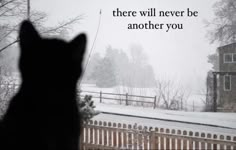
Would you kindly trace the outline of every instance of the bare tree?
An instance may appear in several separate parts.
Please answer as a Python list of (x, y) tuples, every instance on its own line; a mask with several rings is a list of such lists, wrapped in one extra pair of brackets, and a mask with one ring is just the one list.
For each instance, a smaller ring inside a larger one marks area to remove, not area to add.
[[(27, 13), (27, 1), (25, 0), (3, 0), (1, 1), (0, 2), (0, 21), (1, 19), (0, 29), (3, 34), (0, 35), (0, 42), (7, 39), (7, 41), (0, 45), (0, 52), (1, 52), (18, 42), (18, 38), (17, 34), (18, 28), (19, 25), (22, 20), (26, 19)], [(72, 25), (78, 22), (82, 17), (83, 16), (79, 15), (73, 18), (60, 22), (56, 26), (52, 27), (45, 27), (45, 25), (44, 24), (47, 18), (47, 15), (43, 12), (32, 10), (30, 14), (30, 18), (32, 22), (36, 25), (39, 31), (43, 34), (48, 36), (52, 35), (54, 36), (60, 34), (64, 34), (68, 32), (68, 30), (70, 30)]]
[(206, 25), (212, 29), (208, 31), (208, 36), (211, 42), (212, 43), (216, 41), (220, 42), (222, 44), (226, 44), (234, 42), (236, 42), (236, 1), (234, 0), (219, 0), (219, 1), (215, 3), (213, 7), (214, 9), (215, 18), (214, 19), (210, 21), (206, 21)]
[(177, 110), (182, 110), (183, 108), (183, 103), (186, 102), (188, 95), (181, 87), (177, 86), (176, 85), (173, 81), (169, 80), (157, 80), (156, 82), (156, 86), (155, 91), (157, 95), (157, 98), (156, 105), (159, 106), (163, 107), (164, 109)]

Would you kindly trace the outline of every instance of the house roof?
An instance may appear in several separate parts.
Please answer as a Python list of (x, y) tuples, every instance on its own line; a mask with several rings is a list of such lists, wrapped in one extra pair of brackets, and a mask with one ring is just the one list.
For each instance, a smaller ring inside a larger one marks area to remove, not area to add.
[(236, 49), (236, 43), (230, 43), (232, 44), (228, 44), (223, 46), (218, 47), (217, 50), (219, 53), (219, 50), (224, 50), (228, 48), (229, 47), (235, 47)]

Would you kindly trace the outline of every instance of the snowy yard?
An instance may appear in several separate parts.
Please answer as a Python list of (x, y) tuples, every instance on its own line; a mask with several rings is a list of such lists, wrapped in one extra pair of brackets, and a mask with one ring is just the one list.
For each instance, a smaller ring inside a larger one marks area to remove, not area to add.
[[(178, 129), (183, 130), (196, 131), (215, 133), (229, 135), (236, 135), (236, 113), (223, 113), (201, 112), (191, 112), (168, 110), (158, 109), (153, 109), (152, 107), (132, 106), (119, 105), (116, 101), (107, 101), (103, 103), (99, 103), (99, 99), (93, 98), (96, 107), (95, 109), (99, 111), (104, 112), (94, 117), (93, 120), (110, 122), (130, 124), (132, 125), (136, 123), (143, 126), (148, 126), (162, 128)], [(98, 92), (100, 91), (104, 92), (115, 93), (119, 92), (121, 93), (125, 93), (129, 91), (129, 89), (124, 87), (106, 88), (99, 88), (93, 85), (87, 85), (82, 85), (82, 90), (87, 91), (94, 91)], [(204, 97), (191, 95), (186, 103), (190, 105), (194, 99), (195, 105), (203, 107), (202, 98)], [(145, 96), (155, 96), (155, 90), (150, 88), (145, 88), (147, 89), (142, 89), (142, 94)], [(139, 95), (140, 89), (137, 88), (132, 90), (133, 94)], [(199, 111), (201, 110), (199, 107)]]
[[(206, 132), (231, 135), (236, 135), (236, 113), (220, 113), (198, 112), (188, 112), (178, 111), (162, 110), (146, 108), (130, 106), (115, 105), (109, 104), (96, 103), (96, 110), (103, 112), (109, 112), (117, 114), (121, 114), (139, 116), (144, 117), (155, 118), (157, 119), (147, 119), (135, 117), (124, 116), (104, 114), (100, 114), (94, 117), (93, 120), (112, 122), (120, 123), (133, 124), (137, 123), (138, 125), (156, 127), (161, 128), (161, 127), (165, 128), (176, 129), (196, 131)], [(164, 121), (169, 120), (171, 121)]]
[[(153, 97), (157, 95), (156, 90), (155, 88), (132, 88), (128, 87), (118, 86), (111, 88), (100, 88), (93, 84), (82, 84), (81, 86), (81, 90), (84, 91), (100, 92), (100, 91), (109, 93), (124, 94), (128, 93), (129, 95), (133, 95), (148, 96)], [(187, 98), (183, 103), (183, 107), (189, 111), (193, 111), (193, 105), (194, 107), (194, 111), (202, 111), (204, 107), (204, 105), (203, 101), (205, 97), (204, 95), (197, 93), (189, 93), (188, 97)], [(105, 101), (108, 103), (112, 103), (116, 104), (119, 102), (115, 101)], [(98, 99), (94, 98), (92, 99), (96, 102), (100, 101)], [(162, 105), (163, 101), (158, 104)], [(151, 99), (147, 100), (150, 101), (150, 100)], [(91, 93), (86, 93), (89, 94)]]

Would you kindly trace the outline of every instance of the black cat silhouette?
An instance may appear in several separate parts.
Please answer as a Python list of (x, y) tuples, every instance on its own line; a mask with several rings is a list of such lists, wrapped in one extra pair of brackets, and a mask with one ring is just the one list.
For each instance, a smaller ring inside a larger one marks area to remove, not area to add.
[(2, 120), (0, 126), (0, 150), (73, 150), (79, 150), (80, 121), (81, 123), (78, 107), (76, 100), (76, 85), (82, 71), (82, 63), (86, 45), (86, 38), (85, 34), (81, 34), (69, 42), (57, 39), (50, 39), (42, 38), (31, 23), (30, 21), (24, 21), (21, 25), (19, 34), (21, 54), (19, 61), (19, 67), (22, 79), (22, 84), (17, 94), (11, 100), (7, 111)]

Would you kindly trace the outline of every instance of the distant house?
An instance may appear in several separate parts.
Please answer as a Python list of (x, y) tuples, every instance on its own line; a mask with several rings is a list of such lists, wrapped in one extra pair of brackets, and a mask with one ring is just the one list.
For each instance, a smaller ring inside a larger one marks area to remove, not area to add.
[(236, 43), (232, 43), (218, 48), (219, 60), (219, 72), (225, 72), (225, 73), (219, 76), (219, 78), (218, 83), (219, 81), (218, 90), (218, 102), (220, 106), (235, 104), (236, 104), (236, 75), (233, 75), (229, 73), (227, 75), (227, 72), (236, 72)]

